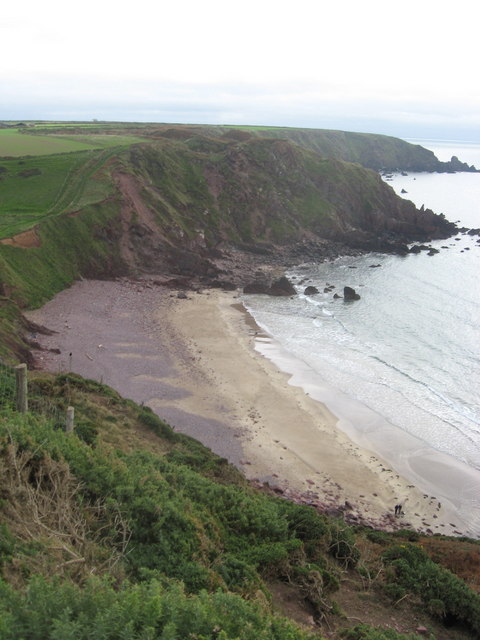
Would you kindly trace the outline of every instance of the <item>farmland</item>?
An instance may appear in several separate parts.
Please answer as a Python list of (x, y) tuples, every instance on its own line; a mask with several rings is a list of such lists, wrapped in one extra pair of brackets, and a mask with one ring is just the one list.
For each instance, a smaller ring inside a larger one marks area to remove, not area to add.
[(32, 133), (24, 133), (25, 129), (0, 129), (0, 158), (11, 157), (38, 156), (113, 147), (142, 141), (141, 137), (115, 134), (104, 134), (96, 135), (90, 132), (88, 126), (83, 129), (81, 135), (74, 135), (68, 127), (62, 127), (60, 134), (58, 128), (53, 129), (56, 133), (50, 133), (47, 128), (38, 129), (32, 127)]
[(69, 213), (109, 197), (113, 193), (108, 172), (101, 169), (116, 152), (145, 139), (117, 126), (113, 129), (90, 124), (81, 126), (76, 123), (61, 124), (55, 123), (42, 124), (34, 126), (0, 129), (0, 238), (8, 238), (29, 229), (43, 219), (63, 213)]
[(80, 207), (103, 199), (110, 194), (110, 183), (99, 170), (112, 154), (112, 149), (73, 153), (0, 160), (0, 238), (6, 238), (30, 228), (42, 219), (62, 213), (75, 211)]

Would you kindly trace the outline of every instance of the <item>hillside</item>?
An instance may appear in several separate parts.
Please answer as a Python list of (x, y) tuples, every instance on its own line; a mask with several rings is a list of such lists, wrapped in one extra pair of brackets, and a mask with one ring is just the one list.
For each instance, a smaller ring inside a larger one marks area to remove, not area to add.
[[(38, 306), (79, 277), (108, 277), (146, 272), (168, 274), (173, 278), (201, 279), (203, 284), (242, 286), (254, 273), (261, 260), (283, 266), (310, 260), (319, 260), (346, 252), (371, 250), (406, 253), (406, 242), (451, 236), (455, 226), (429, 210), (418, 211), (411, 202), (399, 198), (375, 171), (337, 158), (326, 157), (314, 149), (324, 137), (336, 139), (337, 157), (345, 153), (347, 137), (337, 132), (185, 126), (69, 123), (60, 125), (42, 123), (15, 131), (7, 128), (9, 156), (0, 160), (0, 290), (4, 296), (0, 318), (0, 350), (4, 355), (15, 353), (25, 358), (29, 347), (22, 342), (18, 307)], [(52, 143), (89, 145), (91, 149), (43, 155)], [(387, 159), (390, 153), (383, 137), (359, 136)], [(245, 255), (234, 268), (224, 263), (232, 249)], [(30, 155), (15, 156), (15, 144), (30, 151)], [(294, 136), (298, 142), (276, 137), (280, 134)], [(356, 146), (355, 155), (367, 153)], [(411, 145), (406, 145), (414, 155), (418, 150)], [(24, 141), (34, 140), (32, 148)]]
[[(3, 158), (0, 165), (0, 284), (4, 297), (4, 338), (0, 347), (6, 354), (16, 341), (15, 351), (23, 351), (17, 333), (12, 332), (13, 305), (38, 306), (80, 276), (107, 277), (145, 272), (169, 274), (186, 278), (203, 278), (203, 284), (229, 281), (229, 286), (244, 285), (245, 270), (225, 270), (222, 261), (232, 247), (245, 252), (249, 265), (255, 255), (280, 266), (332, 256), (348, 251), (363, 250), (406, 252), (405, 242), (451, 236), (455, 226), (429, 210), (418, 211), (411, 202), (399, 198), (378, 174), (359, 165), (325, 157), (285, 139), (265, 139), (237, 130), (215, 130), (216, 137), (185, 127), (142, 127), (105, 129), (97, 126), (80, 128), (64, 127), (61, 133), (28, 128), (30, 137), (55, 137), (88, 139), (93, 147), (96, 135), (102, 148), (70, 153)], [(254, 259), (248, 274), (256, 272)], [(138, 142), (140, 134), (150, 142)], [(112, 138), (122, 143), (112, 146)], [(131, 134), (131, 145), (124, 142)]]
[(155, 137), (163, 136), (183, 140), (197, 135), (215, 137), (222, 136), (240, 141), (245, 141), (253, 137), (288, 140), (303, 148), (316, 153), (325, 158), (357, 163), (365, 167), (378, 171), (447, 172), (464, 171), (468, 172), (476, 171), (475, 167), (469, 165), (454, 157), (448, 162), (439, 161), (433, 152), (417, 144), (409, 143), (399, 138), (378, 134), (349, 132), (334, 130), (275, 127), (260, 127), (244, 126), (228, 127), (224, 126), (176, 125), (163, 125), (148, 131), (148, 135)]
[(454, 157), (448, 162), (442, 162), (437, 159), (433, 152), (417, 144), (412, 144), (398, 138), (384, 135), (326, 130), (298, 129), (286, 128), (272, 129), (264, 128), (258, 133), (263, 136), (273, 136), (288, 139), (305, 148), (316, 152), (323, 156), (358, 163), (365, 167), (378, 171), (392, 171), (397, 170), (417, 172), (425, 171), (430, 172), (475, 171), (474, 167), (462, 162)]
[[(393, 249), (406, 241), (449, 236), (454, 226), (428, 210), (420, 212), (408, 201), (399, 198), (377, 174), (356, 164), (326, 157), (284, 139), (247, 136), (234, 130), (213, 138), (187, 128), (150, 130), (153, 141), (84, 152), (4, 159), (0, 169), (1, 216), (0, 237), (10, 238), (52, 218), (66, 215), (87, 215), (91, 208), (116, 211), (117, 223), (110, 227), (110, 243), (127, 234), (133, 243), (142, 236), (141, 248), (149, 244), (163, 248), (146, 261), (133, 252), (142, 267), (147, 262), (168, 262), (172, 248), (181, 248), (197, 255), (226, 244), (253, 245), (268, 243), (289, 246), (296, 242), (333, 240), (354, 247)], [(38, 238), (46, 225), (32, 233)]]
[[(0, 638), (5, 639), (124, 638), (286, 640), (332, 638), (358, 640), (397, 640), (422, 636), (442, 640), (468, 640), (480, 632), (480, 600), (477, 581), (480, 553), (478, 542), (422, 537), (409, 530), (390, 534), (346, 525), (342, 520), (317, 513), (314, 508), (275, 497), (267, 486), (253, 489), (233, 467), (191, 438), (176, 433), (149, 410), (125, 400), (106, 386), (71, 375), (51, 376), (36, 374), (30, 382), (30, 413), (23, 415), (12, 410), (13, 373), (3, 366), (0, 423), (0, 469), (2, 489), (0, 539)], [(69, 435), (62, 429), (66, 406), (75, 405), (75, 431)]]
[[(360, 526), (350, 527), (343, 520), (276, 496), (269, 486), (253, 487), (236, 469), (191, 438), (175, 432), (149, 410), (124, 399), (101, 384), (72, 375), (31, 374), (29, 413), (20, 415), (13, 407), (14, 372), (2, 363), (0, 405), (0, 639), (156, 638), (201, 640), (343, 638), (354, 640), (394, 640), (417, 637), (458, 640), (476, 637), (480, 630), (480, 603), (478, 593), (479, 544), (475, 541), (421, 536), (410, 530), (387, 534)], [(107, 124), (53, 126), (42, 124), (10, 138), (10, 153), (0, 160), (0, 354), (3, 361), (30, 361), (31, 334), (39, 330), (22, 317), (22, 309), (37, 307), (80, 277), (112, 278), (153, 273), (172, 287), (206, 286), (235, 287), (254, 275), (259, 264), (281, 267), (309, 259), (325, 259), (346, 251), (405, 251), (405, 242), (449, 236), (455, 227), (443, 218), (397, 197), (374, 171), (346, 160), (372, 163), (364, 141), (389, 165), (397, 157), (381, 137), (352, 138), (347, 134), (237, 128)], [(65, 410), (75, 406), (75, 433), (64, 432)], [(19, 139), (32, 153), (17, 155), (14, 148)]]

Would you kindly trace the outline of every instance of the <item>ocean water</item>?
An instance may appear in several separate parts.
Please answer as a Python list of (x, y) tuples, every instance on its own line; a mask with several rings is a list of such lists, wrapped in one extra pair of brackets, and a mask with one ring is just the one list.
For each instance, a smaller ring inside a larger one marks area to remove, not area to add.
[[(244, 304), (270, 338), (257, 340), (257, 349), (293, 375), (290, 383), (302, 386), (306, 392), (326, 404), (340, 419), (339, 424), (353, 440), (380, 454), (424, 491), (434, 491), (452, 504), (469, 527), (470, 534), (480, 537), (480, 249), (479, 236), (460, 235), (431, 244), (441, 251), (433, 257), (423, 253), (404, 257), (370, 254), (359, 257), (343, 257), (332, 262), (300, 265), (288, 273), (299, 293), (297, 297), (285, 299), (245, 295)], [(445, 174), (416, 173), (405, 176), (396, 173), (389, 182), (398, 194), (470, 228), (480, 228), (480, 174), (467, 173)], [(413, 141), (433, 150), (439, 159), (446, 160), (456, 154), (461, 160), (480, 167), (480, 144), (458, 144), (448, 141)], [(342, 295), (345, 285), (355, 288), (362, 298), (354, 303), (332, 298), (335, 291)], [(302, 293), (307, 285), (315, 285), (321, 293), (309, 297)], [(327, 285), (335, 287), (329, 292), (323, 292)], [(426, 455), (432, 464), (424, 464)]]

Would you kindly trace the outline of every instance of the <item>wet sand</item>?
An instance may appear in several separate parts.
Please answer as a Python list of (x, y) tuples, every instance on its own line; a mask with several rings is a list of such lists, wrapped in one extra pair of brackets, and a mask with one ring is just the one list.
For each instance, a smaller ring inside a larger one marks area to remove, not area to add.
[[(216, 291), (189, 292), (186, 299), (180, 299), (168, 289), (150, 283), (123, 281), (82, 281), (59, 294), (42, 308), (27, 314), (30, 319), (57, 332), (51, 336), (34, 336), (44, 347), (60, 349), (60, 354), (44, 351), (35, 352), (38, 366), (55, 372), (71, 370), (110, 385), (126, 397), (149, 406), (177, 430), (193, 436), (243, 470), (246, 476), (260, 484), (266, 482), (288, 497), (312, 503), (323, 511), (343, 513), (348, 520), (388, 528), (412, 527), (418, 530), (449, 534), (467, 533), (466, 524), (460, 520), (455, 507), (417, 489), (375, 453), (354, 443), (338, 426), (338, 419), (324, 405), (306, 394), (301, 387), (288, 384), (291, 377), (254, 349), (255, 343), (269, 342), (243, 308), (236, 294)], [(399, 518), (394, 517), (394, 506), (401, 503), (406, 514)]]

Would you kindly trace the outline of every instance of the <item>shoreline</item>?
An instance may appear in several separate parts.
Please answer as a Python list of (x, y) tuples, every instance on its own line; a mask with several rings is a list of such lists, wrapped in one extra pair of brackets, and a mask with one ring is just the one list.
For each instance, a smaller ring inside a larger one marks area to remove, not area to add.
[(257, 340), (255, 347), (257, 351), (290, 376), (289, 384), (301, 388), (305, 394), (326, 406), (338, 420), (337, 425), (355, 444), (373, 452), (389, 466), (424, 492), (424, 499), (430, 498), (448, 506), (457, 522), (462, 522), (461, 528), (468, 531), (468, 535), (476, 538), (480, 538), (480, 513), (478, 507), (478, 486), (480, 486), (480, 472), (450, 455), (438, 451), (419, 438), (406, 432), (357, 400), (332, 387), (307, 365), (285, 350), (275, 339), (271, 338)]
[[(284, 496), (313, 504), (321, 511), (343, 514), (346, 520), (385, 529), (407, 528), (448, 535), (466, 535), (468, 529), (448, 503), (439, 507), (436, 497), (427, 496), (392, 469), (379, 455), (355, 443), (339, 427), (337, 417), (323, 404), (291, 384), (290, 376), (255, 349), (255, 323), (235, 294), (213, 290), (189, 294), (181, 300), (169, 290), (146, 281), (81, 281), (59, 294), (41, 309), (26, 314), (28, 318), (55, 331), (55, 335), (36, 337), (43, 348), (60, 348), (60, 354), (44, 351), (35, 351), (38, 367), (52, 371), (72, 370), (84, 376), (102, 381), (137, 402), (146, 404), (176, 429), (196, 438), (240, 468), (248, 478), (259, 486), (265, 483)], [(406, 516), (394, 518), (394, 505), (403, 503)]]

